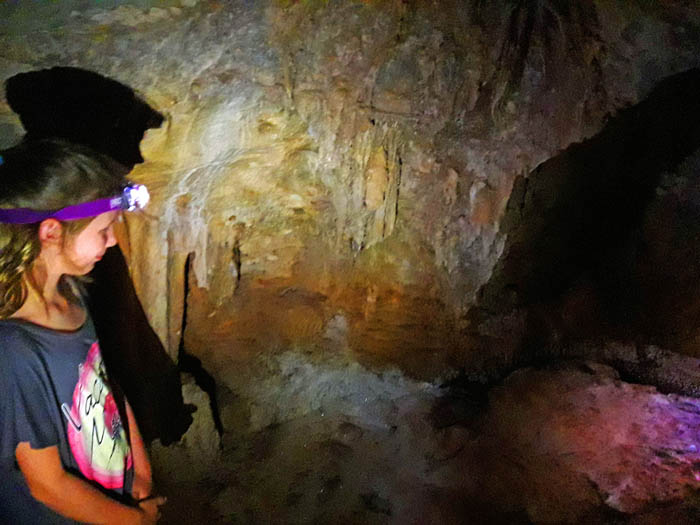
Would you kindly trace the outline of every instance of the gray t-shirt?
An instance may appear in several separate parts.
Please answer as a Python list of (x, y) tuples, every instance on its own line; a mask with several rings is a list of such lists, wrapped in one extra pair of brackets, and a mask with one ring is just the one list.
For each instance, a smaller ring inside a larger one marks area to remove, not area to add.
[(81, 328), (73, 332), (64, 332), (48, 329), (28, 322), (10, 319), (0, 321), (0, 523), (25, 524), (61, 524), (74, 522), (58, 515), (32, 497), (15, 459), (15, 449), (20, 442), (28, 442), (34, 450), (57, 445), (63, 468), (115, 497), (130, 492), (132, 460), (125, 430), (109, 385), (92, 321), (88, 319)]

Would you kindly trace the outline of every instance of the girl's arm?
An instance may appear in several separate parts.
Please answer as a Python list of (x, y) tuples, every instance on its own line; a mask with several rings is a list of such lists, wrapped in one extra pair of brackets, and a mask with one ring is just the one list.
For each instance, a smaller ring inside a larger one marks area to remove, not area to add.
[(146, 449), (135, 418), (132, 410), (127, 400), (125, 403), (128, 420), (131, 448), (134, 465), (134, 479), (132, 489), (132, 496), (137, 500), (151, 496), (152, 484), (152, 472), (150, 463)]
[(26, 480), (33, 497), (60, 514), (75, 520), (88, 523), (124, 525), (130, 524), (145, 525), (155, 524), (159, 515), (158, 506), (165, 502), (163, 498), (156, 498), (143, 502), (138, 509), (123, 505), (105, 495), (89, 484), (65, 471), (62, 466), (57, 446), (53, 446), (41, 449), (32, 449), (29, 443), (23, 442), (17, 446), (15, 453), (18, 464)]

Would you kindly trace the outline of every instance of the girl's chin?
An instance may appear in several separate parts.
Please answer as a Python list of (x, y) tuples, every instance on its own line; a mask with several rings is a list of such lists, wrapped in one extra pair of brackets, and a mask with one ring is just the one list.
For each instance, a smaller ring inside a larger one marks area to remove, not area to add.
[(95, 265), (97, 261), (87, 263), (79, 264), (76, 262), (74, 262), (70, 265), (70, 269), (67, 269), (63, 272), (67, 275), (78, 276), (83, 276), (89, 274), (93, 270)]
[(77, 275), (86, 275), (88, 274), (94, 269), (95, 263), (93, 262), (83, 266)]

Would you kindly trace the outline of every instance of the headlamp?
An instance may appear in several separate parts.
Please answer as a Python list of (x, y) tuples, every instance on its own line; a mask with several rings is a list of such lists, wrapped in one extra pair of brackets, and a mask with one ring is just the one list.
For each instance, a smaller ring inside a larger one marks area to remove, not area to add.
[(103, 213), (116, 210), (132, 211), (144, 209), (150, 200), (149, 192), (144, 185), (130, 183), (124, 189), (121, 195), (66, 207), (58, 210), (49, 211), (35, 210), (27, 208), (0, 209), (0, 223), (22, 224), (37, 223), (49, 218), (54, 218), (60, 220), (73, 220), (97, 216)]
[(121, 199), (121, 210), (130, 211), (141, 210), (145, 208), (150, 200), (150, 195), (145, 185), (135, 184), (125, 186)]

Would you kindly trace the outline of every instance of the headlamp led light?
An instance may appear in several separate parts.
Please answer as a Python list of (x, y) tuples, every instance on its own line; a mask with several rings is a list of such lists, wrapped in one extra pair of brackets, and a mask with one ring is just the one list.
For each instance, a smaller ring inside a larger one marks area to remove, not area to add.
[(145, 208), (150, 200), (150, 195), (145, 185), (133, 184), (124, 188), (121, 198), (121, 210), (130, 211), (141, 210)]
[(49, 218), (54, 218), (60, 220), (73, 220), (97, 216), (103, 213), (116, 210), (132, 211), (144, 209), (150, 200), (150, 195), (145, 185), (129, 183), (124, 189), (121, 195), (113, 197), (79, 204), (52, 211), (33, 210), (28, 208), (0, 209), (0, 223), (22, 224), (37, 223)]

